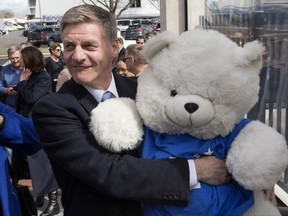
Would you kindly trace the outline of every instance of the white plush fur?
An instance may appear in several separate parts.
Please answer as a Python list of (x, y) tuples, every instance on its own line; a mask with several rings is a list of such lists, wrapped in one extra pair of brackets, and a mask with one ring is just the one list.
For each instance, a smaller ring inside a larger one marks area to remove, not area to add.
[[(140, 142), (142, 133), (141, 122), (138, 112), (143, 120), (144, 124), (155, 131), (168, 134), (187, 134), (202, 139), (212, 139), (217, 136), (225, 136), (231, 132), (234, 127), (253, 106), (258, 101), (259, 81), (259, 74), (262, 63), (262, 55), (264, 49), (261, 43), (257, 41), (247, 43), (243, 48), (239, 46), (224, 35), (212, 30), (192, 30), (183, 33), (179, 36), (168, 32), (164, 32), (150, 39), (144, 46), (143, 53), (149, 61), (149, 67), (139, 76), (136, 102), (137, 110), (133, 102), (120, 99), (109, 100), (102, 103), (92, 112), (91, 128), (98, 142), (103, 146), (115, 152), (134, 148)], [(233, 142), (227, 156), (227, 164), (229, 172), (243, 187), (255, 191), (255, 205), (244, 215), (280, 215), (276, 208), (264, 200), (263, 189), (271, 188), (280, 178), (288, 162), (288, 153), (285, 138), (273, 129), (260, 122), (253, 121), (244, 128)], [(194, 103), (199, 107), (195, 112), (189, 113), (185, 108), (186, 103)], [(113, 105), (118, 100), (122, 103)]]
[(273, 129), (258, 121), (254, 121), (249, 124), (242, 130), (233, 143), (228, 153), (226, 163), (229, 171), (240, 184), (247, 189), (254, 190), (261, 190), (273, 187), (278, 180), (286, 166), (288, 158), (286, 147), (286, 142), (284, 137)]
[(142, 121), (140, 117), (136, 108), (135, 103), (132, 99), (126, 98), (118, 98), (120, 99), (113, 98), (101, 103), (97, 107), (97, 109), (93, 109), (91, 113), (90, 129), (97, 139), (98, 144), (113, 152), (120, 152), (128, 150), (134, 149), (141, 143), (143, 134)]

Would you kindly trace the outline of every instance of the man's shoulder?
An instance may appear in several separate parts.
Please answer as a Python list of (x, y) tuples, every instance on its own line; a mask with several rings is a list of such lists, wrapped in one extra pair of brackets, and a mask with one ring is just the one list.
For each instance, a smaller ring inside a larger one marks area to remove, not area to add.
[(9, 64), (5, 65), (2, 69), (2, 71), (9, 72), (14, 72), (14, 71), (11, 64)]
[(45, 113), (51, 115), (49, 114), (53, 115), (57, 113), (57, 110), (65, 109), (71, 107), (76, 107), (76, 103), (78, 103), (78, 102), (73, 95), (69, 94), (61, 94), (53, 92), (51, 93), (50, 93), (38, 100), (34, 106), (33, 105), (32, 116), (36, 113), (38, 114), (41, 113), (41, 115)]

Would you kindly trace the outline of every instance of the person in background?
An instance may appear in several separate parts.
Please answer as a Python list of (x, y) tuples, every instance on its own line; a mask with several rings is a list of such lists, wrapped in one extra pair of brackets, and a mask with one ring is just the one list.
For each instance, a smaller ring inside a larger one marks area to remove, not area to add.
[(0, 93), (5, 95), (5, 101), (1, 101), (3, 102), (8, 106), (15, 110), (16, 98), (16, 91), (12, 88), (20, 81), (20, 77), (22, 73), (22, 68), (20, 64), (20, 48), (17, 46), (12, 46), (7, 50), (8, 58), (10, 62), (11, 63), (7, 65), (1, 70), (0, 75)]
[(0, 102), (0, 143), (2, 147), (0, 150), (0, 215), (7, 216), (20, 216), (22, 215), (16, 191), (14, 187), (11, 183), (9, 172), (9, 163), (6, 152), (3, 147), (8, 147), (14, 151), (17, 151), (22, 154), (28, 155), (33, 154), (40, 150), (42, 146), (37, 135), (32, 121), (18, 114), (12, 109)]
[(111, 153), (100, 146), (89, 129), (90, 113), (102, 100), (103, 95), (112, 94), (116, 97), (129, 97), (135, 99), (137, 83), (135, 80), (112, 74), (113, 64), (118, 54), (118, 47), (116, 43), (117, 33), (115, 16), (104, 9), (95, 5), (84, 4), (69, 9), (63, 16), (60, 29), (64, 46), (64, 58), (69, 71), (73, 77), (65, 83), (58, 92), (47, 95), (35, 104), (32, 114), (33, 121), (39, 137), (50, 160), (59, 185), (62, 190), (62, 203), (64, 210), (64, 215), (75, 216), (83, 215), (88, 216), (102, 215), (125, 216), (137, 216), (142, 215), (141, 204), (140, 200), (152, 201), (183, 206), (187, 204), (190, 188), (196, 186), (198, 181), (203, 181), (209, 184), (216, 184), (227, 183), (230, 179), (224, 162), (211, 156), (189, 161), (182, 159), (160, 160), (151, 160), (139, 159), (138, 151), (129, 151), (122, 154)]
[(122, 38), (118, 37), (116, 40), (118, 47), (118, 56), (116, 62), (117, 62), (122, 59), (124, 58), (125, 54), (124, 40)]
[(45, 67), (46, 71), (50, 74), (52, 81), (52, 89), (54, 93), (56, 91), (56, 87), (58, 75), (64, 68), (65, 64), (62, 58), (62, 49), (60, 44), (58, 43), (52, 42), (49, 48), (50, 56), (45, 59)]
[[(17, 112), (24, 116), (24, 117), (31, 118), (32, 109), (34, 105), (39, 99), (52, 92), (52, 86), (51, 77), (45, 69), (45, 63), (43, 55), (40, 50), (31, 46), (21, 49), (21, 57), (20, 61), (23, 68), (23, 72), (21, 76), (20, 81), (17, 85), (17, 96), (18, 98), (16, 108)], [(52, 216), (59, 213), (60, 209), (57, 199), (58, 195), (58, 189), (59, 187), (56, 180), (49, 160), (46, 154), (43, 150), (37, 151), (37, 153), (27, 157), (29, 166), (33, 189), (33, 195), (37, 197), (37, 201), (38, 207), (44, 204), (42, 200), (44, 201), (44, 194), (48, 194), (49, 202), (47, 207), (40, 216)]]
[(116, 62), (116, 73), (121, 76), (130, 77), (134, 77), (134, 74), (127, 70), (127, 68), (126, 63), (122, 60), (120, 60)]
[(70, 74), (68, 69), (66, 66), (59, 74), (57, 79), (56, 92), (58, 92), (60, 88), (61, 88), (63, 84), (71, 78), (71, 74)]
[(145, 35), (146, 41), (153, 37), (155, 35), (151, 32), (147, 32)]
[[(20, 64), (20, 47), (16, 46), (11, 46), (7, 51), (8, 58), (10, 62), (11, 63), (2, 68), (0, 72), (0, 94), (1, 102), (5, 104), (11, 108), (15, 110), (16, 102), (16, 89), (14, 88), (20, 80), (20, 77), (22, 73), (22, 68)], [(5, 147), (9, 161), (12, 162), (12, 150), (7, 147)]]
[(145, 44), (145, 38), (142, 36), (137, 36), (136, 40), (136, 44), (143, 45)]
[(129, 71), (134, 74), (135, 77), (138, 77), (140, 73), (141, 73), (145, 70), (148, 65), (148, 63), (146, 59), (142, 54), (142, 52), (143, 46), (138, 44), (130, 44), (126, 49), (125, 54), (125, 58), (122, 59), (126, 64), (128, 71)]
[(29, 44), (28, 42), (23, 42), (19, 44), (21, 45), (18, 47), (20, 47), (20, 51), (24, 48), (30, 45)]

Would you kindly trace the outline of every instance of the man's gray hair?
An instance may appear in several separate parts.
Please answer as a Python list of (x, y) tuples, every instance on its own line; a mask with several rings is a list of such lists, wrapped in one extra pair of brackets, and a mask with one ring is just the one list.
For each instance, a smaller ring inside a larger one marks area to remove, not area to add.
[(20, 47), (18, 46), (12, 46), (8, 48), (7, 53), (8, 56), (16, 52), (16, 51), (20, 51)]
[(82, 5), (76, 6), (71, 8), (67, 11), (65, 13), (63, 17), (62, 18), (60, 26), (61, 33), (62, 35), (63, 31), (67, 25), (71, 24), (86, 23), (97, 22), (103, 25), (104, 35), (108, 42), (114, 43), (117, 37), (117, 31), (115, 15), (100, 7), (94, 5), (84, 4)]

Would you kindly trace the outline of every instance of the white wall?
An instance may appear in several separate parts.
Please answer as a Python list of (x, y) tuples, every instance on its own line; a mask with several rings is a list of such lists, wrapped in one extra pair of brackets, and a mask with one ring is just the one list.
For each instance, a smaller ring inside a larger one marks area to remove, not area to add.
[(184, 13), (185, 8), (185, 4), (183, 0), (161, 0), (160, 3), (160, 13), (161, 27), (161, 31), (168, 31), (173, 32), (178, 34), (184, 31), (185, 29), (186, 22), (185, 21), (185, 11)]
[[(49, 19), (59, 20), (68, 9), (74, 6), (78, 5), (83, 4), (82, 0), (36, 0), (35, 13), (35, 18), (39, 18), (42, 17), (45, 21), (45, 17)], [(150, 16), (159, 17), (160, 15), (160, 10), (159, 1), (157, 0), (142, 0), (141, 4), (141, 8), (129, 8), (128, 10), (123, 12), (121, 17), (141, 17)], [(123, 2), (118, 6), (124, 5), (125, 1), (127, 1), (128, 0), (123, 0)], [(87, 3), (90, 1), (86, 1)]]

